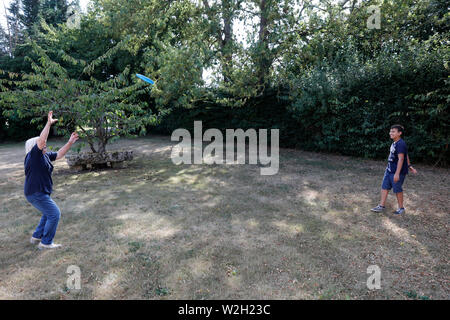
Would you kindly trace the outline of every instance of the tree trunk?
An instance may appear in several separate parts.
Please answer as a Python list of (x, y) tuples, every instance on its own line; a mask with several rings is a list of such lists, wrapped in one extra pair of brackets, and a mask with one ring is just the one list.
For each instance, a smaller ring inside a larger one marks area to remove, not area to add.
[(224, 27), (223, 31), (224, 37), (221, 43), (221, 50), (223, 58), (222, 67), (222, 73), (224, 82), (228, 83), (230, 80), (230, 76), (232, 68), (232, 18), (233, 14), (232, 9), (232, 3), (230, 3), (230, 0), (223, 0), (222, 3), (222, 11)]
[(104, 142), (100, 142), (99, 140), (98, 149), (98, 153), (104, 153), (106, 150), (106, 143)]
[[(233, 6), (233, 0), (223, 0), (222, 3), (221, 14), (221, 18), (223, 22), (223, 29), (219, 28), (217, 31), (216, 38), (220, 49), (221, 61), (221, 67), (222, 75), (224, 82), (229, 82), (233, 63), (232, 58), (232, 34), (232, 25), (233, 17), (235, 9)], [(218, 19), (214, 16), (208, 1), (208, 0), (202, 0), (208, 16), (211, 21)], [(240, 5), (238, 3), (237, 7)]]
[(8, 18), (7, 11), (4, 1), (3, 3), (5, 12), (6, 22), (8, 32), (9, 48), (9, 56), (12, 57), (12, 53), (13, 51), (12, 47), (11, 32), (9, 23)]
[(107, 137), (107, 133), (105, 127), (104, 129), (105, 118), (104, 114), (99, 120), (97, 124), (96, 130), (98, 141), (98, 153), (103, 153), (106, 151)]
[(90, 147), (92, 152), (95, 153), (97, 152), (95, 149), (93, 144), (91, 140), (90, 142), (90, 139), (88, 139), (88, 143)]
[(258, 47), (259, 49), (257, 61), (258, 61), (258, 73), (257, 71), (258, 83), (261, 91), (264, 91), (264, 87), (266, 82), (266, 79), (270, 65), (268, 39), (268, 11), (267, 4), (266, 0), (261, 0), (259, 4), (260, 14), (259, 36), (258, 40), (259, 42)]

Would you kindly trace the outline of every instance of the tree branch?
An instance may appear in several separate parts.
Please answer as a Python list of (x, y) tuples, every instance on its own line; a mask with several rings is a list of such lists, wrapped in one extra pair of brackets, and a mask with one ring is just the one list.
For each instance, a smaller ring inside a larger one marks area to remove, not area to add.
[(85, 133), (88, 141), (88, 145), (89, 144), (92, 151), (92, 152), (97, 153), (97, 152), (94, 147), (93, 141), (92, 140), (89, 136), (85, 129), (80, 125), (79, 124), (80, 129)]

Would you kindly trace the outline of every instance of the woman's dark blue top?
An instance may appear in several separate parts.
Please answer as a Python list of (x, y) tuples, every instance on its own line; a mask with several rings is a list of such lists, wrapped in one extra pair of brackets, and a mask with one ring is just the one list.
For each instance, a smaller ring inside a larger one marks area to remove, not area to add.
[(43, 192), (51, 195), (53, 182), (51, 176), (53, 170), (53, 166), (51, 162), (56, 160), (57, 152), (47, 152), (43, 154), (41, 149), (39, 149), (37, 143), (36, 143), (31, 150), (27, 154), (24, 161), (25, 175), (24, 193), (26, 196), (34, 194), (36, 192)]

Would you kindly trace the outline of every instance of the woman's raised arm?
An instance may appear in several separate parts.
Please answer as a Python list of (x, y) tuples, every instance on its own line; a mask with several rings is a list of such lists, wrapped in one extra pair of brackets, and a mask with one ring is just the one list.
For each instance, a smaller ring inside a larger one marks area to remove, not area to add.
[(58, 149), (56, 160), (58, 160), (64, 157), (65, 155), (71, 147), (78, 139), (79, 138), (77, 133), (75, 132), (73, 132), (68, 142), (59, 150)]
[(53, 119), (53, 111), (50, 111), (48, 114), (48, 119), (47, 123), (41, 133), (38, 140), (37, 139), (37, 144), (39, 149), (42, 150), (46, 144), (47, 139), (49, 134), (49, 132), (51, 125), (58, 121), (57, 119)]

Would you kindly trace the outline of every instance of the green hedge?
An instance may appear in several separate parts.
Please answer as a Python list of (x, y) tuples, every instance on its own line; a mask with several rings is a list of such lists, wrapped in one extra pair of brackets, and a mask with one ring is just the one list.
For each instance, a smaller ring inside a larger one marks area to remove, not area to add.
[(39, 124), (37, 123), (35, 124), (31, 123), (32, 117), (25, 118), (21, 118), (16, 114), (7, 117), (3, 115), (0, 108), (0, 142), (5, 141), (24, 141), (32, 137), (39, 135), (41, 131), (38, 129)]
[(291, 82), (277, 90), (269, 90), (262, 98), (250, 99), (244, 107), (234, 108), (208, 102), (199, 103), (192, 109), (175, 108), (172, 112), (161, 117), (159, 124), (150, 131), (170, 134), (175, 128), (185, 128), (192, 131), (194, 120), (203, 121), (203, 129), (250, 128), (280, 128), (280, 146), (299, 148), (312, 151), (328, 152), (361, 157), (379, 159), (387, 158), (390, 143), (389, 130), (391, 125), (399, 123), (405, 127), (404, 138), (408, 145), (410, 156), (413, 162), (439, 163), (448, 166), (450, 155), (448, 147), (450, 121), (448, 107), (450, 99), (449, 68), (444, 64), (449, 55), (448, 49), (423, 46), (394, 51), (388, 48), (376, 58), (362, 63), (353, 49), (349, 48), (345, 49), (332, 61), (322, 61), (308, 71), (293, 77)]

